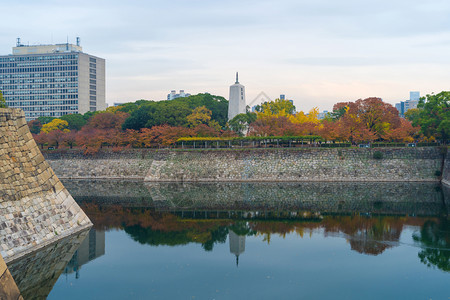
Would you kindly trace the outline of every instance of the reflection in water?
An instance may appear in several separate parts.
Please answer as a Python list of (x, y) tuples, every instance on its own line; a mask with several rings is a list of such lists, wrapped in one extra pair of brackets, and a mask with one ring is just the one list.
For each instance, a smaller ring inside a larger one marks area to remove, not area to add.
[(80, 276), (80, 270), (83, 265), (105, 254), (105, 232), (97, 230), (93, 227), (83, 242), (75, 252), (73, 256), (67, 265), (64, 270), (64, 274), (68, 275), (75, 272), (77, 280)]
[(13, 277), (24, 299), (45, 299), (52, 289), (54, 285), (66, 266), (73, 254), (88, 234), (88, 230), (60, 240), (31, 254), (9, 263), (8, 266)]
[[(434, 184), (372, 183), (368, 184), (333, 183), (271, 184), (230, 183), (224, 184), (146, 184), (135, 182), (116, 182), (120, 188), (113, 187), (114, 182), (97, 182), (76, 181), (64, 183), (95, 226), (90, 232), (63, 240), (19, 261), (11, 263), (9, 267), (25, 299), (37, 296), (45, 298), (62, 272), (67, 275), (75, 273), (75, 278), (80, 278), (80, 270), (82, 266), (105, 254), (105, 231), (116, 229), (123, 231), (133, 240), (143, 245), (154, 246), (171, 246), (197, 244), (210, 253), (217, 245), (229, 242), (229, 252), (235, 256), (238, 267), (240, 258), (246, 251), (246, 240), (253, 236), (270, 245), (272, 236), (284, 238), (289, 235), (300, 239), (315, 235), (344, 238), (349, 242), (347, 248), (365, 255), (377, 256), (391, 248), (400, 246), (401, 234), (406, 227), (418, 228), (413, 240), (421, 247), (418, 255), (422, 264), (449, 272), (450, 231), (448, 218), (447, 189), (443, 191)], [(246, 256), (256, 255), (247, 249)]]
[(234, 254), (236, 257), (236, 266), (240, 265), (239, 264), (239, 257), (245, 250), (245, 241), (246, 235), (239, 235), (234, 232), (235, 231), (230, 230), (229, 233), (229, 241), (230, 253)]
[(444, 211), (448, 215), (449, 201), (450, 197), (442, 198), (448, 189), (435, 183), (414, 183), (334, 182), (274, 183), (147, 183), (132, 181), (102, 181), (70, 180), (63, 183), (78, 202), (93, 202), (97, 204), (108, 205), (116, 204), (125, 207), (143, 207), (154, 208), (158, 211), (173, 211), (199, 214), (203, 211), (263, 211), (274, 212), (279, 210), (292, 211), (296, 210), (326, 213), (343, 214), (351, 212), (393, 215), (436, 216)]
[(418, 255), (422, 263), (423, 263), (430, 267), (436, 267), (444, 271), (450, 271), (450, 222), (446, 217), (438, 221), (427, 220), (421, 228), (420, 233), (413, 236), (414, 240), (420, 243), (423, 249), (419, 253)]
[(241, 214), (230, 214), (231, 218), (225, 218), (228, 213), (222, 218), (217, 219), (217, 212), (205, 212), (201, 214), (201, 218), (187, 218), (175, 213), (160, 212), (147, 208), (125, 208), (118, 206), (101, 206), (90, 203), (81, 203), (80, 205), (94, 223), (96, 228), (106, 230), (110, 228), (123, 229), (131, 238), (140, 243), (154, 246), (165, 245), (171, 246), (198, 243), (207, 251), (211, 251), (216, 243), (225, 243), (227, 237), (232, 232), (238, 236), (250, 236), (255, 235), (262, 236), (264, 241), (270, 244), (271, 237), (274, 233), (284, 238), (289, 233), (296, 233), (302, 238), (305, 232), (311, 235), (315, 232), (322, 232), (326, 236), (335, 236), (344, 237), (349, 241), (351, 249), (363, 254), (376, 255), (381, 254), (387, 249), (398, 245), (399, 239), (404, 226), (423, 226), (428, 219), (438, 223), (438, 218), (401, 217), (395, 216), (368, 216), (364, 214), (354, 214), (341, 216), (331, 215), (320, 216), (303, 212), (292, 214), (285, 212), (278, 212), (279, 219), (247, 219), (249, 213)]

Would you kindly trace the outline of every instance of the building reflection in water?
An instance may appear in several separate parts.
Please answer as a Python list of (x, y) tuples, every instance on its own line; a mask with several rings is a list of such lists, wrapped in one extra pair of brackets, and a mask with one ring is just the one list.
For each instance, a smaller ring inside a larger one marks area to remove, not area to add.
[(64, 274), (68, 275), (75, 272), (77, 280), (80, 276), (80, 270), (82, 266), (91, 261), (105, 254), (105, 231), (99, 231), (93, 228), (92, 228), (86, 238), (75, 252), (73, 256), (69, 262), (64, 270)]
[(239, 255), (240, 255), (245, 252), (245, 243), (246, 235), (239, 235), (234, 232), (235, 231), (229, 230), (229, 239), (230, 253), (234, 254), (236, 257), (236, 265), (238, 268), (239, 260)]

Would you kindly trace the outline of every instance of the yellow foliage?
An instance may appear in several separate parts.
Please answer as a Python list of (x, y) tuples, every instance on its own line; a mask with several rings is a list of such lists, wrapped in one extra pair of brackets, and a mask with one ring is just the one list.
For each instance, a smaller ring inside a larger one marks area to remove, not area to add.
[(69, 131), (71, 130), (67, 129), (68, 125), (68, 122), (64, 120), (58, 119), (53, 119), (52, 121), (48, 123), (43, 125), (41, 129), (41, 132), (48, 133), (55, 130), (61, 130), (65, 132), (71, 132)]
[(262, 111), (262, 112), (257, 113), (259, 118), (274, 116), (278, 117), (283, 116), (289, 116), (295, 109), (294, 105), (288, 100), (276, 99), (273, 101), (266, 102), (261, 105)]
[(318, 118), (319, 110), (316, 106), (314, 108), (310, 110), (308, 114), (306, 114), (302, 111), (299, 112), (294, 115), (290, 115), (288, 116), (290, 121), (295, 124), (310, 123), (318, 124), (320, 122)]
[(201, 106), (194, 109), (191, 114), (187, 116), (187, 120), (189, 124), (191, 127), (195, 127), (201, 124), (205, 124), (217, 130), (220, 130), (220, 126), (219, 123), (211, 118), (212, 114), (211, 110), (207, 109), (205, 106)]
[(111, 106), (107, 108), (106, 107), (106, 112), (109, 112), (114, 114), (122, 107), (120, 106)]

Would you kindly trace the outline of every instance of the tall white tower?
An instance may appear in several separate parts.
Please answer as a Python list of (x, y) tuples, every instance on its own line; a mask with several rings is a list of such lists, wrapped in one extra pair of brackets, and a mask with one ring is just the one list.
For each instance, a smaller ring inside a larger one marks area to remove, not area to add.
[(247, 112), (246, 111), (245, 88), (245, 87), (238, 82), (238, 72), (236, 72), (236, 80), (235, 84), (231, 85), (230, 88), (229, 102), (228, 113), (228, 120), (229, 120), (233, 119), (236, 115)]

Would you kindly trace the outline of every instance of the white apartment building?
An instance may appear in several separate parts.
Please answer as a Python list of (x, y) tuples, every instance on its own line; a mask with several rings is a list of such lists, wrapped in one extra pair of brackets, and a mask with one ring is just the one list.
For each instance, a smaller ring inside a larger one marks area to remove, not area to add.
[(41, 116), (57, 117), (68, 114), (82, 113), (106, 109), (105, 92), (105, 59), (84, 53), (77, 37), (76, 45), (71, 44), (37, 45), (23, 45), (18, 38), (16, 46), (12, 50), (12, 54), (0, 56), (0, 89), (8, 106), (24, 110), (27, 121), (35, 119)]

